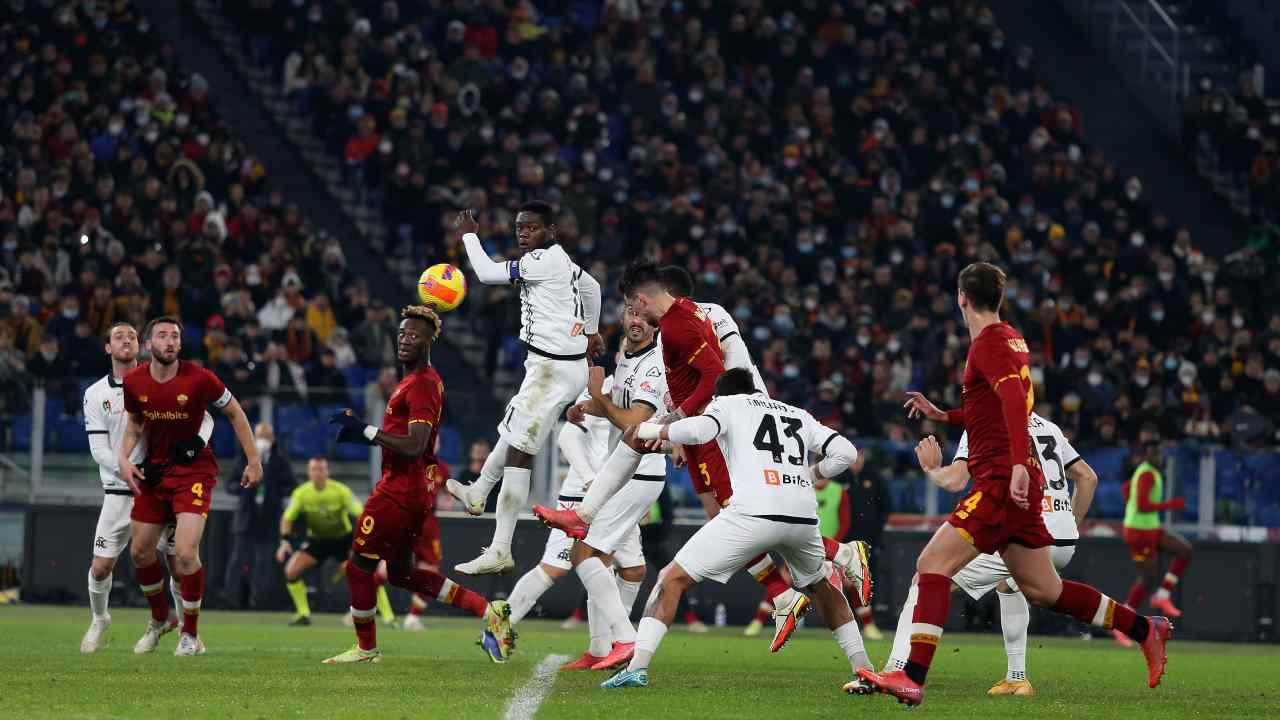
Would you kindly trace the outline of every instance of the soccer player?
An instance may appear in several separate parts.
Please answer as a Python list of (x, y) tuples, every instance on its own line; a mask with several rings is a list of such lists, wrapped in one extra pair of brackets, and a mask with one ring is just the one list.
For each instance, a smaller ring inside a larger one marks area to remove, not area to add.
[(524, 378), (518, 391), (509, 402), (498, 428), (500, 438), (483, 465), (479, 479), (467, 486), (450, 479), (445, 485), (472, 515), (480, 515), (492, 487), (501, 479), (493, 540), (477, 559), (455, 566), (457, 572), (474, 575), (506, 572), (514, 567), (510, 547), (519, 512), (525, 507), (528, 497), (532, 463), (566, 407), (576, 399), (587, 383), (587, 358), (596, 356), (604, 346), (598, 333), (601, 287), (592, 276), (577, 265), (557, 242), (552, 206), (535, 200), (522, 205), (514, 220), (517, 243), (523, 254), (518, 260), (494, 262), (485, 252), (478, 235), (479, 225), (470, 209), (459, 213), (456, 223), (472, 267), (482, 284), (515, 284), (519, 289), (521, 306), (519, 339), (528, 351)]
[(1061, 580), (1054, 569), (1050, 549), (1053, 542), (1041, 515), (1044, 478), (1026, 426), (1034, 403), (1027, 344), (1019, 333), (998, 317), (1006, 280), (1003, 270), (983, 261), (965, 267), (959, 275), (957, 300), (971, 337), (964, 378), (963, 407), (944, 413), (919, 393), (910, 393), (906, 405), (910, 417), (920, 416), (965, 427), (969, 442), (967, 469), (974, 482), (974, 490), (957, 504), (947, 521), (936, 532), (917, 559), (918, 598), (913, 617), (910, 654), (904, 669), (881, 674), (864, 669), (857, 673), (878, 689), (909, 705), (920, 705), (928, 672), (948, 614), (952, 576), (982, 553), (999, 554), (1027, 600), (1108, 630), (1115, 628), (1141, 643), (1148, 668), (1148, 686), (1157, 687), (1166, 665), (1166, 645), (1173, 627), (1165, 617), (1145, 617), (1085, 584)]
[[(1127, 600), (1130, 607), (1141, 608), (1151, 588), (1157, 585), (1161, 550), (1172, 553), (1174, 557), (1150, 604), (1154, 608), (1170, 617), (1180, 617), (1182, 613), (1173, 603), (1170, 595), (1189, 563), (1192, 549), (1188, 540), (1174, 531), (1162, 529), (1158, 513), (1163, 510), (1182, 510), (1186, 502), (1181, 496), (1164, 500), (1163, 476), (1159, 468), (1161, 461), (1161, 437), (1156, 425), (1148, 424), (1141, 429), (1139, 438), (1143, 461), (1135, 470), (1130, 480), (1123, 486), (1126, 502), (1123, 536), (1138, 571), (1138, 578), (1131, 587)], [(1117, 633), (1116, 638), (1125, 647), (1130, 644), (1127, 638)]]
[[(1033, 412), (1027, 425), (1041, 461), (1046, 484), (1040, 510), (1046, 527), (1053, 538), (1051, 557), (1055, 569), (1060, 572), (1071, 562), (1079, 535), (1078, 525), (1087, 514), (1097, 486), (1097, 475), (1074, 448), (1059, 426)], [(1034, 696), (1034, 688), (1026, 677), (1026, 645), (1030, 614), (1026, 598), (1018, 589), (999, 554), (981, 554), (952, 577), (953, 589), (963, 590), (976, 601), (995, 588), (1000, 605), (1001, 625), (1007, 659), (1007, 676), (988, 690), (988, 695)], [(968, 433), (962, 435), (953, 463), (942, 467), (942, 448), (933, 436), (926, 437), (917, 446), (915, 455), (929, 480), (948, 492), (960, 492), (969, 483), (968, 456)], [(911, 624), (918, 590), (913, 583), (899, 618), (892, 652), (885, 666), (888, 671), (905, 667), (910, 649)], [(1068, 492), (1068, 479), (1074, 489)]]
[[(734, 318), (723, 306), (714, 303), (694, 301), (703, 310), (711, 323), (724, 355), (724, 365), (726, 369), (741, 367), (751, 372), (756, 388), (767, 395), (767, 387), (757, 367), (751, 357), (749, 350)], [(693, 288), (693, 279), (687, 270), (681, 267), (672, 265), (661, 268), (663, 283), (668, 292), (675, 297), (692, 299)]]
[(505, 662), (513, 646), (508, 603), (498, 600), (491, 602), (436, 572), (414, 567), (412, 555), (415, 538), (422, 528), (429, 497), (433, 497), (443, 479), (432, 449), (443, 411), (444, 385), (430, 361), (430, 350), (442, 327), (438, 315), (426, 306), (404, 307), (397, 337), (397, 356), (405, 374), (388, 400), (382, 429), (360, 422), (350, 410), (333, 414), (329, 421), (339, 426), (336, 441), (382, 446), (382, 475), (357, 522), (346, 572), (357, 644), (346, 651), (322, 661), (326, 664), (377, 663), (383, 657), (377, 646), (374, 618), (378, 582), (375, 576), (380, 561), (386, 560), (389, 581), (398, 587), (428, 595), (485, 619), (487, 626), (482, 637), (482, 649), (493, 662)]
[[(570, 468), (559, 490), (557, 503), (560, 508), (572, 508), (581, 502), (586, 487), (609, 453), (609, 431), (612, 426), (607, 418), (585, 414), (575, 422), (563, 423), (557, 438), (558, 446)], [(522, 576), (515, 585), (509, 598), (512, 624), (517, 624), (527, 615), (543, 594), (574, 568), (571, 559), (574, 540), (557, 528), (549, 531), (540, 563)], [(590, 647), (584, 658), (590, 656), (592, 665), (608, 655), (612, 642), (611, 630), (601, 622), (601, 614), (588, 606), (587, 617), (590, 633)], [(590, 402), (591, 394), (585, 389), (578, 399), (578, 404)], [(604, 391), (611, 391), (612, 377), (604, 379)], [(589, 664), (585, 668), (571, 667), (574, 663), (568, 663), (563, 669), (589, 669)]]
[[(131, 539), (130, 516), (134, 502), (133, 492), (121, 476), (116, 457), (123, 440), (125, 420), (123, 377), (137, 366), (140, 346), (136, 327), (122, 320), (110, 326), (104, 350), (111, 359), (111, 372), (86, 389), (83, 400), (83, 412), (92, 457), (98, 465), (104, 496), (96, 530), (88, 583), (88, 590), (92, 614), (91, 624), (81, 640), (81, 653), (91, 653), (105, 645), (105, 638), (111, 622), (108, 605), (117, 559)], [(160, 634), (164, 634), (178, 627), (177, 610), (182, 607), (179, 585), (175, 576), (171, 576), (169, 584), (175, 603)], [(176, 559), (173, 555), (173, 525), (165, 527), (157, 550), (166, 557), (168, 568), (176, 568)], [(198, 434), (202, 442), (207, 444), (213, 430), (213, 419), (206, 412)], [(133, 460), (140, 463), (143, 453), (141, 447), (134, 449)]]
[[(715, 383), (716, 396), (700, 414), (666, 425), (648, 422), (628, 430), (626, 440), (639, 443), (661, 440), (690, 445), (718, 442), (728, 464), (735, 500), (695, 533), (661, 574), (647, 602), (633, 656), (627, 668), (601, 684), (602, 689), (648, 686), (648, 667), (674, 617), (680, 596), (694, 584), (707, 578), (725, 583), (750, 558), (773, 550), (783, 556), (797, 584), (811, 592), (834, 636), (855, 671), (871, 667), (853, 613), (841, 589), (829, 582), (824, 545), (818, 529), (817, 502), (812, 486), (817, 477), (834, 477), (845, 470), (858, 452), (842, 435), (818, 423), (808, 412), (767, 398), (756, 390), (749, 370), (737, 368), (724, 372)], [(813, 466), (807, 465), (810, 451), (823, 458)]]
[[(438, 487), (426, 500), (426, 507), (422, 525), (415, 540), (413, 551), (415, 566), (421, 569), (439, 573), (442, 559), (442, 548), (439, 521), (436, 511)], [(421, 593), (413, 593), (409, 611), (404, 618), (403, 629), (411, 631), (424, 631), (425, 627), (421, 620), (421, 615), (429, 605), (429, 598)], [(438, 459), (439, 465), (438, 472), (441, 477), (449, 478), (450, 469), (447, 463)], [(438, 453), (441, 444), (437, 434), (434, 450)]]
[[(676, 298), (666, 289), (660, 269), (652, 262), (638, 261), (627, 267), (618, 285), (629, 306), (660, 331), (664, 366), (674, 410), (661, 418), (669, 422), (698, 414), (711, 399), (717, 378), (725, 371), (723, 353), (705, 312), (688, 298)], [(554, 510), (535, 505), (534, 514), (551, 526), (563, 529), (572, 537), (583, 537), (602, 507), (630, 478), (641, 455), (623, 442), (601, 469), (578, 509)], [(792, 588), (783, 571), (774, 564), (766, 552), (748, 562), (746, 568), (764, 587), (775, 605), (775, 632), (771, 648), (772, 652), (782, 648), (809, 607), (809, 599)], [(713, 517), (729, 502), (733, 492), (722, 452), (714, 441), (702, 445), (683, 447), (695, 488), (709, 517)], [(865, 555), (852, 545), (831, 544), (826, 551), (848, 577), (864, 578)]]
[[(284, 564), (286, 587), (295, 606), (295, 615), (289, 625), (306, 626), (311, 624), (306, 584), (302, 577), (306, 572), (329, 559), (345, 562), (349, 556), (352, 539), (352, 519), (360, 516), (364, 507), (346, 485), (329, 477), (329, 463), (326, 457), (317, 455), (309, 459), (307, 468), (308, 480), (294, 489), (288, 506), (282, 514), (279, 525), (280, 543), (276, 553), (277, 562)], [(394, 616), (385, 587), (378, 585), (377, 606), (384, 622), (394, 622)], [(295, 551), (290, 540), (294, 524), (301, 516), (306, 523), (306, 541)]]
[[(133, 541), (130, 552), (138, 582), (151, 607), (151, 619), (143, 635), (135, 645), (135, 654), (153, 651), (168, 622), (168, 604), (163, 595), (164, 573), (154, 555), (165, 525), (176, 522), (173, 572), (179, 576), (183, 621), (175, 656), (202, 655), (206, 649), (197, 632), (204, 585), (204, 570), (198, 553), (219, 469), (212, 452), (198, 434), (209, 405), (218, 408), (228, 417), (248, 461), (240, 482), (245, 489), (254, 488), (261, 481), (263, 468), (252, 430), (240, 404), (217, 376), (205, 368), (180, 360), (182, 324), (175, 316), (161, 316), (150, 321), (145, 331), (151, 358), (124, 377), (123, 399), (128, 421), (117, 458), (121, 476), (136, 494), (131, 514)], [(145, 439), (145, 460), (136, 466), (131, 459), (134, 450)]]

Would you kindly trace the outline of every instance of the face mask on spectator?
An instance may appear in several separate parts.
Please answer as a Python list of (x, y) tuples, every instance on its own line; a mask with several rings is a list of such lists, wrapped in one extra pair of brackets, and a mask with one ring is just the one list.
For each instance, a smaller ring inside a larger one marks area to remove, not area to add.
[(1133, 381), (1140, 387), (1144, 388), (1148, 386), (1150, 382), (1150, 375), (1147, 373), (1136, 373)]
[(783, 372), (784, 377), (791, 379), (797, 378), (800, 373), (798, 366), (793, 364), (789, 364), (784, 367)]
[(1136, 232), (1131, 235), (1131, 242), (1134, 247), (1140, 248), (1144, 246), (1145, 242), (1145, 237), (1141, 232)]
[(145, 133), (144, 137), (147, 143), (152, 144), (157, 143), (159, 136), (159, 131), (156, 129), (150, 129)]
[(714, 285), (718, 283), (718, 273), (714, 271), (706, 271), (703, 276), (704, 282), (710, 285)]
[(1088, 354), (1083, 355), (1077, 354), (1074, 357), (1074, 363), (1077, 368), (1086, 368), (1090, 363), (1090, 358)]
[(113, 136), (119, 136), (123, 132), (124, 128), (123, 122), (117, 121), (112, 121), (108, 127), (108, 132)]
[(1201, 278), (1205, 285), (1212, 285), (1214, 281), (1215, 277), (1214, 272), (1210, 271), (1206, 271), (1201, 274)]
[(847, 259), (852, 259), (856, 257), (857, 251), (855, 247), (846, 245), (841, 247), (841, 254), (842, 258)]
[(272, 445), (272, 441), (262, 438), (255, 439), (255, 444), (259, 452), (264, 454), (268, 452)]
[(1160, 282), (1166, 285), (1170, 284), (1174, 277), (1174, 273), (1167, 271), (1162, 271), (1158, 273), (1158, 278)]
[(1255, 126), (1250, 126), (1245, 134), (1247, 138), (1251, 140), (1256, 140), (1260, 138), (1261, 134), (1260, 129)]
[(187, 113), (180, 113), (174, 116), (174, 124), (179, 129), (184, 129), (189, 125), (190, 117)]
[(1103, 380), (1102, 373), (1095, 371), (1088, 373), (1087, 380), (1088, 384), (1093, 387), (1096, 387), (1102, 384)]
[(1239, 329), (1244, 327), (1245, 323), (1244, 319), (1241, 315), (1237, 314), (1233, 314), (1231, 320), (1231, 324), (1234, 328)]
[(753, 331), (753, 337), (760, 342), (765, 342), (770, 338), (771, 334), (769, 328), (765, 325), (756, 325)]
[(905, 258), (905, 257), (902, 251), (898, 249), (896, 249), (891, 252), (890, 256), (890, 260), (891, 264), (896, 265), (901, 265)]
[(980, 189), (980, 185), (977, 179), (973, 178), (969, 178), (964, 182), (963, 187), (966, 192), (972, 194), (978, 193)]
[(1078, 164), (1082, 157), (1082, 152), (1078, 145), (1073, 144), (1068, 147), (1067, 153), (1069, 161), (1074, 164)]
[(867, 347), (871, 341), (871, 337), (869, 333), (859, 333), (855, 338), (856, 343), (861, 347)]
[(1161, 309), (1151, 311), (1151, 316), (1152, 320), (1158, 323), (1162, 322), (1165, 317), (1165, 311)]
[(741, 322), (746, 322), (751, 318), (752, 314), (751, 307), (743, 302), (735, 307), (733, 314), (736, 319)]
[(890, 338), (886, 344), (886, 350), (891, 354), (896, 355), (901, 349), (901, 342), (896, 338)]
[(693, 225), (690, 230), (690, 236), (695, 239), (701, 239), (705, 234), (705, 229), (700, 225)]
[(1215, 316), (1213, 310), (1207, 310), (1202, 313), (1200, 318), (1202, 324), (1206, 326), (1210, 325), (1214, 322)]
[(1017, 303), (1018, 307), (1024, 311), (1028, 311), (1034, 306), (1034, 302), (1032, 298), (1028, 296), (1023, 296), (1018, 298)]
[(954, 204), (954, 195), (950, 194), (943, 194), (940, 199), (941, 204), (943, 208), (950, 209)]
[(1178, 359), (1173, 356), (1167, 356), (1164, 362), (1164, 366), (1167, 371), (1171, 371), (1175, 370), (1178, 366)]

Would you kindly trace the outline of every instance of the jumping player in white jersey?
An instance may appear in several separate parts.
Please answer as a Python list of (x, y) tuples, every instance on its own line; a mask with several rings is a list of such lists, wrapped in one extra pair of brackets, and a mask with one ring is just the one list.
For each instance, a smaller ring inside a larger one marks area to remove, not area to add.
[(500, 439), (483, 465), (480, 477), (468, 486), (449, 479), (447, 488), (472, 515), (480, 515), (492, 487), (501, 481), (493, 540), (477, 559), (455, 566), (456, 572), (473, 575), (507, 572), (514, 566), (510, 546), (518, 515), (527, 505), (532, 463), (567, 406), (575, 401), (587, 383), (587, 358), (597, 356), (604, 346), (598, 328), (601, 295), (599, 283), (576, 264), (557, 242), (553, 208), (545, 202), (535, 201), (523, 204), (515, 218), (516, 243), (524, 254), (517, 260), (494, 262), (485, 252), (478, 235), (479, 225), (471, 210), (460, 212), (456, 223), (473, 269), (482, 284), (514, 284), (519, 288), (521, 304), (521, 327), (519, 338), (528, 351), (522, 385), (509, 402), (498, 428)]
[[(724, 354), (724, 365), (727, 370), (740, 367), (747, 369), (752, 375), (756, 388), (767, 396), (767, 387), (757, 367), (751, 358), (749, 350), (734, 318), (723, 306), (715, 303), (694, 301), (707, 314)], [(693, 280), (688, 271), (679, 266), (665, 266), (660, 270), (663, 283), (668, 292), (675, 297), (687, 297), (692, 299), (693, 287)]]
[[(104, 496), (96, 529), (88, 580), (88, 590), (92, 614), (91, 624), (81, 640), (81, 653), (92, 653), (105, 646), (111, 619), (108, 606), (115, 564), (132, 537), (130, 517), (134, 500), (133, 492), (120, 474), (116, 455), (122, 443), (126, 419), (123, 397), (123, 377), (137, 365), (140, 346), (137, 330), (129, 322), (114, 322), (109, 331), (104, 350), (111, 359), (111, 372), (86, 389), (83, 400), (83, 413), (92, 457), (98, 465)], [(174, 525), (164, 528), (157, 551), (167, 559), (170, 568), (176, 567), (173, 551)], [(213, 430), (213, 418), (207, 414), (198, 434), (200, 441), (206, 445)], [(183, 607), (177, 579), (171, 573), (170, 588), (175, 608)], [(171, 614), (160, 635), (165, 634), (178, 626), (179, 620), (176, 611)], [(140, 444), (133, 453), (133, 460), (141, 463), (146, 447)]]
[[(1089, 510), (1098, 481), (1097, 475), (1074, 448), (1057, 425), (1033, 412), (1028, 423), (1030, 435), (1040, 456), (1046, 485), (1041, 508), (1045, 526), (1054, 539), (1051, 555), (1054, 566), (1060, 572), (1072, 560), (1079, 535), (1078, 526)], [(1034, 688), (1027, 679), (1025, 661), (1030, 607), (999, 554), (980, 554), (952, 577), (953, 587), (966, 593), (976, 601), (995, 588), (1000, 602), (1001, 624), (1007, 658), (1007, 677), (990, 688), (988, 695), (1034, 696)], [(969, 483), (968, 458), (968, 433), (962, 435), (953, 463), (942, 467), (942, 450), (934, 436), (928, 436), (917, 445), (916, 452), (921, 467), (932, 482), (948, 492), (960, 492)], [(910, 649), (910, 638), (917, 588), (913, 583), (899, 620), (890, 658), (886, 663), (886, 671), (899, 670), (905, 666)], [(1068, 479), (1073, 489), (1068, 491)]]
[[(818, 423), (807, 411), (767, 398), (756, 389), (750, 372), (743, 367), (725, 371), (716, 381), (715, 397), (700, 414), (665, 425), (647, 422), (628, 430), (625, 440), (644, 446), (657, 440), (694, 445), (716, 440), (726, 459), (734, 500), (694, 534), (660, 575), (641, 620), (634, 655), (628, 667), (603, 683), (602, 688), (640, 687), (648, 685), (648, 666), (674, 617), (680, 596), (694, 584), (707, 578), (724, 583), (750, 559), (762, 552), (775, 551), (786, 561), (797, 586), (808, 589), (854, 671), (870, 666), (854, 615), (842, 591), (827, 580), (830, 570), (818, 526), (817, 501), (813, 486), (815, 476), (833, 477), (843, 472), (856, 457), (857, 449), (839, 433)], [(810, 451), (824, 458), (811, 468), (807, 461)]]

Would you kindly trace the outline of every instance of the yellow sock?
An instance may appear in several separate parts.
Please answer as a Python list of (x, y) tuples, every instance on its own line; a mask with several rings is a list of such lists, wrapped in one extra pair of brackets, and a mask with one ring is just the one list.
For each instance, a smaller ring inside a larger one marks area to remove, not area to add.
[(302, 578), (292, 582), (286, 583), (286, 587), (295, 605), (296, 613), (301, 616), (309, 616), (310, 612), (306, 586)]
[(376, 602), (376, 606), (380, 616), (384, 622), (389, 624), (395, 621), (395, 614), (391, 605), (385, 586), (379, 586), (377, 591)]

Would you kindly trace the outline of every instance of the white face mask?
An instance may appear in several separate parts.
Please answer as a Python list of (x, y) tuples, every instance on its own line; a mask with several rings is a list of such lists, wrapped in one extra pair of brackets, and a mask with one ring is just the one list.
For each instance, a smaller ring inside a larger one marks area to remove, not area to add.
[(272, 445), (272, 441), (265, 439), (259, 438), (255, 440), (255, 444), (260, 454), (264, 454), (268, 452)]

